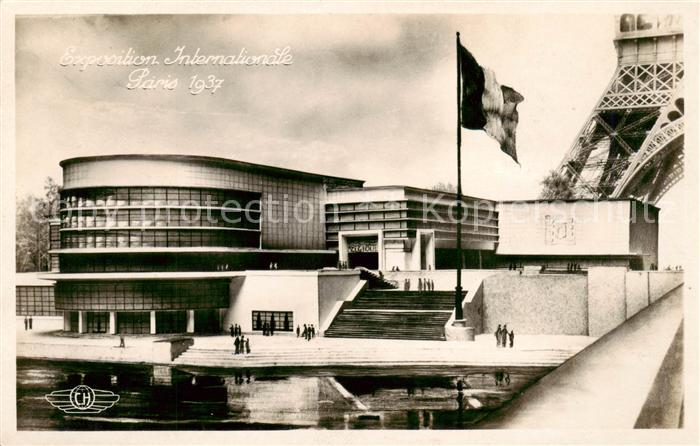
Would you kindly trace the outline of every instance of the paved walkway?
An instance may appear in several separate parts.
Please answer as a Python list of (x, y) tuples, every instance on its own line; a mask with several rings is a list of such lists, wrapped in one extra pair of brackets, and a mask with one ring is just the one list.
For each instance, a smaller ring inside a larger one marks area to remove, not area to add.
[[(212, 367), (336, 366), (402, 366), (443, 366), (447, 365), (468, 366), (557, 366), (593, 342), (595, 338), (583, 336), (540, 336), (516, 335), (516, 348), (496, 348), (493, 335), (480, 335), (475, 342), (416, 341), (375, 339), (319, 338), (307, 341), (289, 334), (266, 337), (257, 335), (250, 335), (251, 355), (233, 355), (233, 340), (229, 335), (211, 336), (195, 336), (195, 345), (173, 362), (178, 365)], [(93, 335), (74, 337), (59, 335), (50, 329), (56, 326), (35, 320), (35, 330), (24, 332), (22, 319), (18, 319), (17, 342), (17, 355), (22, 357), (113, 362), (151, 363), (153, 340), (165, 338), (158, 336), (125, 336), (126, 348), (118, 348), (119, 336)]]
[[(678, 287), (654, 304), (639, 313), (530, 387), (515, 400), (493, 416), (494, 417), (479, 428), (548, 429), (574, 428), (579, 429), (633, 429), (654, 385), (655, 380), (670, 347), (679, 330), (683, 315), (682, 287)], [(675, 413), (675, 426), (677, 428), (681, 410), (682, 396), (672, 389), (666, 389), (665, 409)]]

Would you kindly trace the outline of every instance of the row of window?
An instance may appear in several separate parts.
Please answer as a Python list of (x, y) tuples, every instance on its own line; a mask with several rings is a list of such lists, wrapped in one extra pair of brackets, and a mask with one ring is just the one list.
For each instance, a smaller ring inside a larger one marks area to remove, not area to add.
[(157, 209), (144, 209), (96, 210), (62, 211), (61, 228), (124, 227), (227, 227), (260, 230), (260, 213), (243, 210), (197, 209), (181, 209), (159, 208)]
[(326, 213), (333, 213), (336, 211), (344, 212), (357, 211), (367, 211), (390, 210), (397, 210), (406, 209), (407, 204), (406, 202), (390, 201), (388, 202), (373, 202), (351, 203), (329, 203), (325, 205), (326, 209)]
[(252, 311), (252, 325), (254, 331), (262, 331), (266, 325), (275, 331), (292, 331), (294, 328), (293, 312), (265, 311)]
[[(125, 187), (123, 188), (97, 188), (70, 190), (62, 192), (61, 208), (113, 206), (167, 205), (176, 206), (222, 206), (226, 203), (228, 207), (236, 207), (245, 208), (250, 201), (259, 200), (260, 194), (242, 191), (215, 189), (162, 187), (164, 188), (144, 187)], [(259, 202), (254, 207), (259, 210)]]
[(92, 254), (61, 254), (61, 272), (68, 273), (134, 272), (168, 272), (191, 271), (219, 271), (264, 270), (269, 269), (270, 263), (276, 263), (279, 269), (314, 270), (336, 264), (336, 256), (332, 253), (299, 253), (292, 255), (281, 253), (257, 252), (200, 252), (196, 253), (180, 252), (173, 253), (163, 252), (156, 253), (140, 253), (136, 254), (118, 253)]
[(63, 232), (61, 247), (65, 249), (102, 248), (127, 248), (150, 247), (251, 247), (255, 248), (259, 247), (259, 233), (250, 231), (190, 230), (104, 230), (96, 231)]
[(340, 224), (329, 224), (326, 226), (328, 234), (330, 232), (364, 230), (385, 229), (409, 229), (408, 221), (403, 220), (401, 221), (389, 221), (367, 222), (352, 222)]
[(407, 211), (389, 211), (385, 212), (361, 213), (336, 214), (334, 213), (326, 213), (326, 222), (330, 223), (363, 220), (379, 220), (390, 219), (407, 218)]
[(54, 290), (53, 286), (16, 286), (16, 315), (21, 316), (25, 316), (29, 315), (36, 316), (56, 316), (62, 314), (54, 308)]
[(228, 308), (229, 293), (227, 281), (184, 281), (164, 280), (162, 281), (126, 281), (116, 282), (112, 281), (90, 282), (59, 282), (56, 286), (56, 309), (63, 310), (155, 310), (166, 309), (179, 310), (199, 308)]

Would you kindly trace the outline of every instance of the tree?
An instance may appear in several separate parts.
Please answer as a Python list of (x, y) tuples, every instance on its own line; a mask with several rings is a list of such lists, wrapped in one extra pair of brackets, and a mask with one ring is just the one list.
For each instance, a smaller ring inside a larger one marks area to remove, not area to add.
[(432, 190), (437, 191), (453, 193), (457, 193), (457, 187), (451, 183), (450, 182), (446, 183), (439, 182), (431, 188)]
[(44, 194), (41, 198), (33, 195), (27, 195), (17, 203), (16, 212), (16, 272), (45, 271), (49, 269), (49, 220), (58, 215), (58, 207), (60, 196), (60, 187), (51, 177), (47, 177), (44, 186)]
[(579, 198), (573, 186), (573, 183), (558, 171), (551, 170), (541, 183), (543, 187), (541, 194), (541, 199), (556, 199), (560, 200), (573, 199)]

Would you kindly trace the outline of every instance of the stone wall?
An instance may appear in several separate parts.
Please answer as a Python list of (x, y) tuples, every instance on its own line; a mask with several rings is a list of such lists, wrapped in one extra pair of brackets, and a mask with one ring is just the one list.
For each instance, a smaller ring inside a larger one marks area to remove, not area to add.
[(588, 269), (588, 317), (589, 321), (588, 334), (592, 336), (601, 336), (619, 325), (626, 320), (626, 295), (625, 286), (627, 269), (622, 267), (596, 267)]
[(551, 334), (588, 335), (587, 278), (582, 275), (543, 275), (527, 276), (502, 274), (486, 278), (483, 282), (483, 332), (494, 332), (499, 324), (506, 324), (518, 334)]

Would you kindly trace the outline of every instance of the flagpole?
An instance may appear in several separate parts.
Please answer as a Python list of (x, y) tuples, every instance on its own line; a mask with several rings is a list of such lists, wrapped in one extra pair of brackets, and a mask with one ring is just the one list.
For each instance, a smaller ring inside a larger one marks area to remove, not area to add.
[(455, 290), (455, 320), (463, 320), (462, 299), (461, 273), (462, 267), (462, 245), (461, 241), (462, 225), (462, 200), (461, 177), (461, 94), (461, 78), (460, 41), (460, 33), (456, 32), (456, 39), (457, 63), (457, 226), (456, 230), (457, 260), (457, 266), (456, 270), (457, 278)]

